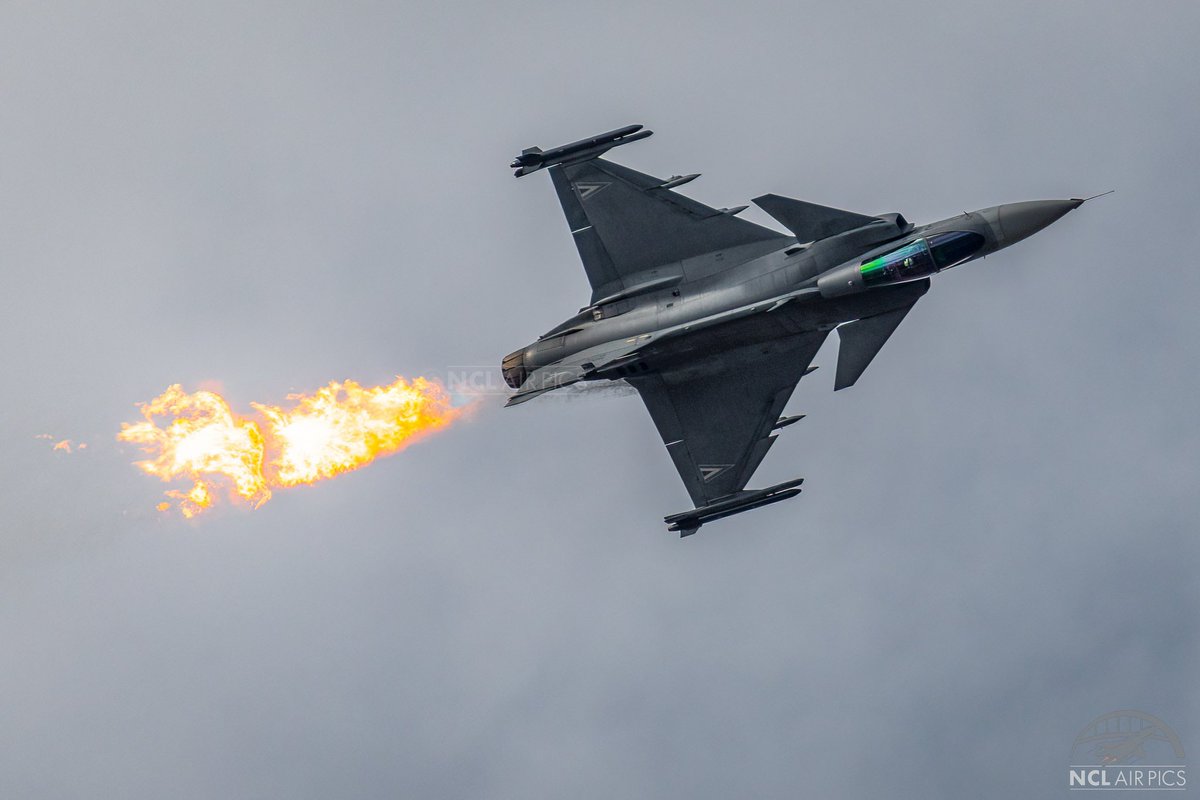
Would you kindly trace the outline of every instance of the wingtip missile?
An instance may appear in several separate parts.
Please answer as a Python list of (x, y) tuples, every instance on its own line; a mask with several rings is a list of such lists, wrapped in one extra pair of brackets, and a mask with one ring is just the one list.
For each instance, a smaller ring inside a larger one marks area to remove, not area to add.
[(627, 126), (544, 151), (535, 147), (526, 149), (511, 162), (510, 167), (514, 169), (517, 178), (550, 166), (570, 162), (581, 161), (598, 156), (615, 147), (649, 137), (653, 132), (649, 130), (644, 130), (641, 124)]
[(705, 523), (769, 505), (795, 496), (801, 493), (799, 486), (804, 482), (804, 478), (796, 478), (764, 489), (745, 491), (728, 499), (698, 507), (692, 510), (671, 515), (664, 518), (669, 531), (679, 531), (681, 538), (693, 534)]

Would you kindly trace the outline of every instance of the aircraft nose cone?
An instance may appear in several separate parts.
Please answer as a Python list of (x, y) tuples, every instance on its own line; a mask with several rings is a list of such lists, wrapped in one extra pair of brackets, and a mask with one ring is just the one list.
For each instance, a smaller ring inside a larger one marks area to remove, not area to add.
[(1003, 245), (1007, 246), (1030, 236), (1053, 223), (1069, 212), (1082, 204), (1082, 200), (1040, 200), (1001, 205), (998, 209), (999, 226), (1003, 235)]

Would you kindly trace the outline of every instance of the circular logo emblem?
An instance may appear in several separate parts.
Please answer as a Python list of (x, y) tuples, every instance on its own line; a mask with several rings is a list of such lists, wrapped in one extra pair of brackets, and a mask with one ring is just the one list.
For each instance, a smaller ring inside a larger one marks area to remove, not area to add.
[(1095, 719), (1084, 728), (1074, 742), (1071, 757), (1071, 764), (1100, 766), (1121, 765), (1178, 765), (1184, 763), (1184, 752), (1178, 736), (1166, 723), (1150, 714), (1133, 710), (1124, 710), (1109, 713)]
[(1154, 716), (1137, 710), (1120, 710), (1103, 715), (1090, 722), (1079, 734), (1073, 743), (1067, 783), (1071, 789), (1182, 789), (1186, 787), (1186, 769), (1184, 751), (1178, 736), (1165, 722)]

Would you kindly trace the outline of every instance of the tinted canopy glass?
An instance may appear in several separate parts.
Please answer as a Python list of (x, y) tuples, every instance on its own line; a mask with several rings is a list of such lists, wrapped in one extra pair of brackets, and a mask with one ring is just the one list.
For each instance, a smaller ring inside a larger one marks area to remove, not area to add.
[(981, 249), (985, 243), (984, 236), (974, 232), (955, 231), (936, 235), (928, 240), (930, 249), (934, 263), (939, 270), (953, 266), (967, 260)]
[(936, 271), (927, 246), (924, 240), (920, 239), (887, 254), (865, 261), (861, 264), (860, 269), (864, 284), (870, 286), (913, 280), (932, 273)]

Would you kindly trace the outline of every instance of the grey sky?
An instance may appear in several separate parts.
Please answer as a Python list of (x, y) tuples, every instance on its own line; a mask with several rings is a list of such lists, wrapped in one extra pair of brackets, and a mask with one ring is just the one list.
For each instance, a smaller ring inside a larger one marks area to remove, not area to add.
[[(1121, 707), (1158, 714), (1199, 754), (1196, 501), (1200, 186), (1200, 6), (1182, 2), (877, 3), (852, 9), (791, 3), (526, 4), (9, 3), (0, 10), (0, 202), (5, 399), (0, 411), (0, 797), (1036, 797), (1063, 793), (1072, 739), (1091, 718)], [(832, 395), (833, 340), (788, 408), (811, 416), (782, 434), (755, 484), (807, 476), (802, 498), (710, 526), (681, 543), (660, 522), (688, 502), (646, 412), (634, 396), (485, 408), (471, 420), (400, 455), (318, 487), (282, 492), (256, 513), (225, 509), (194, 525), (153, 514), (161, 487), (129, 466), (137, 453), (112, 441), (120, 422), (169, 384), (218, 381), (238, 409), (347, 377), (369, 384), (461, 365), (491, 365), (581, 306), (588, 287), (545, 176), (514, 181), (505, 165), (523, 146), (550, 146), (634, 121), (657, 132), (613, 157), (651, 174), (705, 173), (686, 193), (721, 207), (770, 191), (868, 213), (898, 210), (918, 222), (1001, 202), (1117, 191), (1007, 252), (939, 278), (856, 388)], [(87, 453), (51, 454), (40, 432), (89, 442)]]

